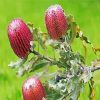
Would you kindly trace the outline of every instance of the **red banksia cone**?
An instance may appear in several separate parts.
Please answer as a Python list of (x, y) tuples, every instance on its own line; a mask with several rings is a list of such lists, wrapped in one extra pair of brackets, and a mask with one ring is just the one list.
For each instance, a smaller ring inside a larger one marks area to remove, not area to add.
[(66, 31), (67, 27), (67, 20), (65, 14), (64, 16), (64, 12), (61, 6), (59, 5), (52, 5), (54, 6), (50, 6), (47, 10), (45, 16), (45, 21), (48, 32), (48, 33), (51, 37), (52, 39), (57, 40), (63, 36), (61, 35), (64, 35)]
[(9, 24), (8, 29), (8, 35), (11, 46), (16, 55), (21, 58), (26, 58), (28, 55), (30, 48), (30, 41), (34, 40), (33, 39), (32, 33), (31, 32), (28, 27), (25, 23), (23, 23), (25, 22), (20, 19), (16, 19), (12, 20), (13, 21)]
[(23, 84), (22, 89), (23, 96), (23, 100), (43, 100), (44, 97), (45, 99), (46, 95), (44, 89), (41, 82), (40, 81), (37, 77), (32, 77), (28, 78)]

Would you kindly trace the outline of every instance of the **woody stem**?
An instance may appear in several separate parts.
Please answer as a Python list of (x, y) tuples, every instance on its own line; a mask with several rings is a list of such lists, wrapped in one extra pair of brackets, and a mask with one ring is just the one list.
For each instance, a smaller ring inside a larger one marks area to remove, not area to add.
[(34, 50), (33, 50), (30, 52), (38, 56), (39, 56), (44, 59), (52, 63), (53, 61), (51, 58), (47, 57), (46, 57), (43, 55), (42, 55), (38, 52)]

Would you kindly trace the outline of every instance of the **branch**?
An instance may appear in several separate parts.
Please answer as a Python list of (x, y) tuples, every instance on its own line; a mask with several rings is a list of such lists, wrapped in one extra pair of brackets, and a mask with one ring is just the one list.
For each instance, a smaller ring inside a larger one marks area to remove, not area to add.
[(94, 66), (96, 67), (91, 67), (91, 72), (93, 72), (97, 70), (100, 70), (100, 66)]
[(44, 59), (52, 63), (55, 61), (51, 59), (52, 58), (46, 57), (43, 55), (42, 55), (36, 51), (34, 50), (32, 50), (31, 53), (33, 53), (38, 56), (39, 56)]

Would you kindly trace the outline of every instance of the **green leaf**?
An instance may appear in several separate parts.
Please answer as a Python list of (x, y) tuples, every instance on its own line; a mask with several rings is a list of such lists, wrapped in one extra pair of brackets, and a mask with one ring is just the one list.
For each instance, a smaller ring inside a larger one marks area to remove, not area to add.
[[(59, 100), (59, 99), (61, 96), (60, 92), (55, 89), (51, 87), (50, 87), (48, 82), (47, 81), (44, 85), (46, 93), (47, 100)], [(54, 83), (51, 85), (54, 85), (55, 87)], [(51, 83), (50, 82), (50, 84), (51, 84)]]
[(91, 44), (91, 43), (86, 36), (82, 36), (83, 40), (87, 43)]
[(71, 14), (70, 16), (69, 14), (68, 19), (70, 32), (70, 42), (72, 43), (77, 34), (77, 23), (76, 23), (74, 18)]
[(35, 71), (39, 69), (50, 65), (49, 64), (47, 61), (43, 60), (41, 61), (40, 61), (32, 65), (31, 73), (33, 71)]
[(42, 48), (43, 49), (45, 50), (46, 48), (43, 40), (42, 39), (41, 33), (42, 35), (42, 33), (39, 29), (35, 28), (33, 32), (34, 34), (35, 41), (37, 41)]
[(12, 68), (18, 68), (22, 66), (27, 60), (27, 58), (23, 59), (20, 59), (15, 62), (10, 62), (10, 64), (8, 66)]

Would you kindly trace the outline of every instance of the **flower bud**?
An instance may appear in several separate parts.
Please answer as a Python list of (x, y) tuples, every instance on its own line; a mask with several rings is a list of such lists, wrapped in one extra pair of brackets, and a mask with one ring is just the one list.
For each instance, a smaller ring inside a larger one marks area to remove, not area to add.
[(48, 33), (51, 37), (52, 39), (57, 40), (63, 36), (61, 35), (64, 35), (67, 29), (67, 20), (65, 14), (64, 16), (64, 12), (61, 6), (59, 5), (52, 5), (54, 6), (50, 6), (47, 10), (45, 16), (45, 21)]
[(46, 95), (44, 89), (41, 82), (40, 81), (37, 77), (32, 77), (28, 78), (23, 84), (22, 89), (23, 96), (23, 100), (43, 100), (44, 97), (45, 99)]
[(16, 19), (12, 20), (13, 21), (9, 24), (8, 29), (8, 35), (11, 46), (16, 55), (21, 58), (26, 58), (28, 56), (30, 49), (30, 41), (34, 40), (33, 39), (32, 33), (31, 32), (27, 25), (25, 24), (23, 20), (19, 19)]

